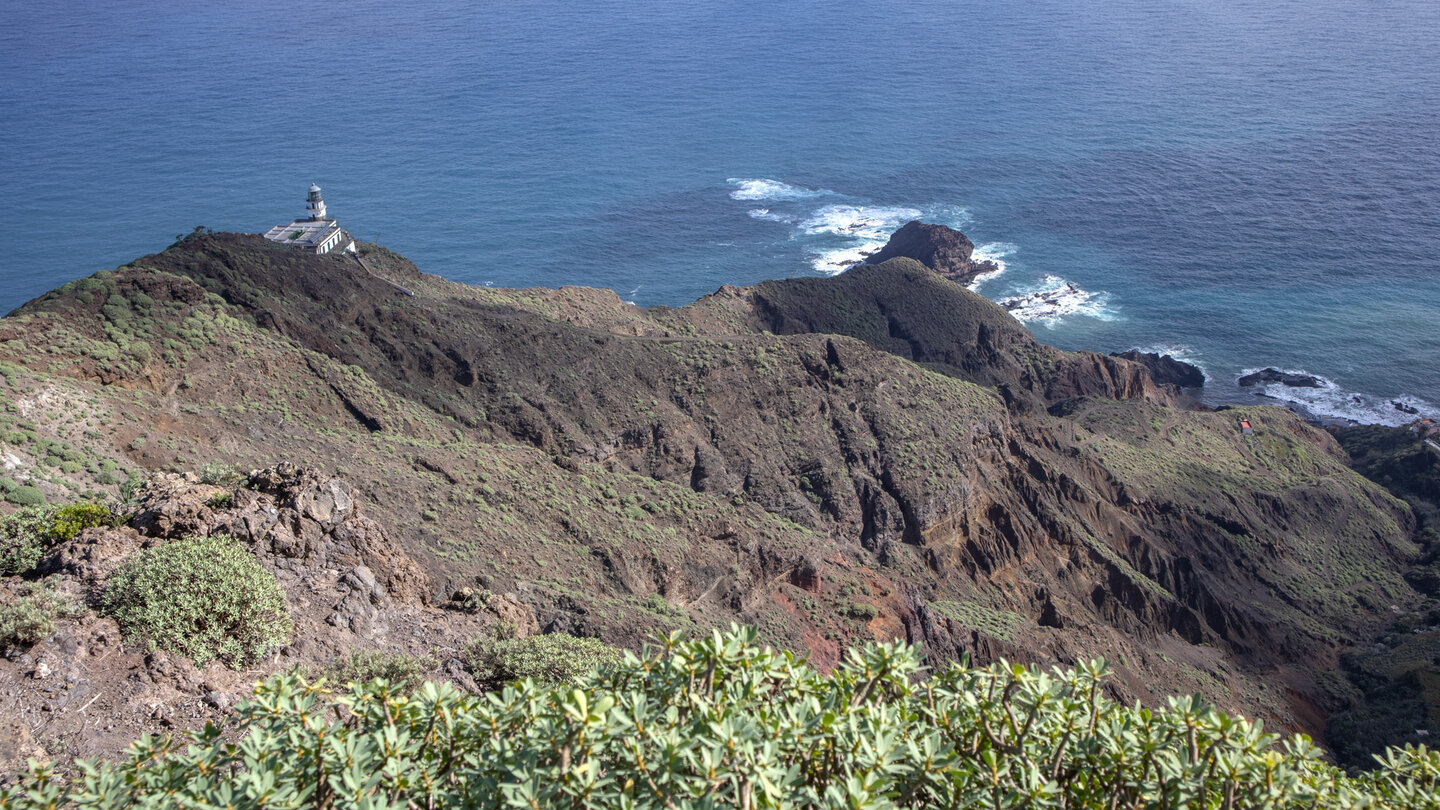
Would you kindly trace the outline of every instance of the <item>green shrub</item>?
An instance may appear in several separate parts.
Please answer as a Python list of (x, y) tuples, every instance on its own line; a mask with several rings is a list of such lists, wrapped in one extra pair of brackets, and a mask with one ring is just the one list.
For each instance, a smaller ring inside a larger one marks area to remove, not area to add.
[(84, 529), (95, 527), (105, 527), (114, 525), (115, 518), (104, 504), (83, 501), (54, 509), (49, 536), (50, 542), (66, 542), (73, 539)]
[(145, 642), (152, 648), (166, 649), (187, 656), (199, 667), (216, 657), (234, 667), (251, 663), (268, 651), (287, 642), (292, 630), (283, 592), (275, 578), (249, 552), (227, 535), (183, 539), (138, 552), (126, 560), (111, 577), (102, 597), (106, 611), (114, 617), (134, 643)]
[(49, 545), (49, 533), (53, 525), (54, 509), (42, 506), (29, 506), (0, 517), (0, 575), (11, 576), (27, 573), (34, 568)]
[(846, 614), (850, 617), (859, 620), (867, 622), (876, 618), (879, 614), (878, 608), (872, 604), (856, 602), (850, 605), (847, 609)]
[(234, 486), (244, 478), (233, 466), (217, 461), (212, 461), (205, 464), (199, 472), (200, 481), (205, 484), (216, 486)]
[(31, 506), (44, 504), (46, 499), (42, 491), (35, 486), (26, 485), (20, 486), (5, 494), (5, 500), (12, 504), (20, 506)]
[(22, 584), (17, 598), (9, 604), (0, 604), (0, 645), (13, 644), (23, 646), (29, 646), (50, 635), (54, 630), (57, 621), (79, 615), (82, 611), (81, 605), (73, 598), (60, 594), (43, 582)]
[(233, 493), (229, 492), (221, 492), (213, 495), (206, 501), (206, 506), (212, 509), (225, 509), (230, 508), (233, 504)]
[(420, 687), (426, 673), (438, 668), (438, 661), (431, 656), (379, 650), (353, 650), (348, 654), (338, 659), (323, 671), (322, 675), (328, 680), (337, 684), (368, 683), (377, 679), (384, 680), (397, 691), (408, 694)]
[(1307, 737), (1265, 734), (1257, 723), (1224, 714), (1195, 698), (1172, 698), (1162, 707), (1117, 704), (1106, 697), (1104, 662), (1045, 672), (1002, 662), (982, 669), (952, 665), (921, 681), (915, 648), (877, 644), (849, 652), (830, 674), (756, 645), (753, 630), (683, 642), (674, 637), (646, 655), (556, 689), (524, 685), (483, 696), (463, 695), (449, 685), (426, 685), (411, 698), (372, 683), (339, 695), (292, 675), (272, 679), (236, 708), (240, 739), (213, 727), (172, 738), (145, 737), (132, 746), (124, 762), (82, 767), (72, 782), (38, 762), (0, 801), (17, 810), (80, 807), (108, 810), (144, 806), (217, 807), (691, 809), (724, 807), (781, 810), (793, 808), (1217, 808), (1244, 810), (1435, 807), (1440, 800), (1440, 753), (1419, 746), (1387, 750), (1376, 770), (1351, 777), (1327, 762)]
[(140, 476), (131, 474), (120, 487), (120, 497), (123, 502), (129, 502), (133, 500), (139, 488), (144, 482), (144, 478)]
[(12, 492), (20, 486), (13, 478), (6, 476), (0, 476), (0, 492), (7, 493)]
[(482, 638), (472, 641), (465, 649), (466, 662), (477, 683), (490, 690), (508, 682), (529, 678), (544, 684), (560, 684), (572, 682), (594, 668), (620, 660), (620, 651), (596, 639), (574, 637), (563, 633), (510, 639)]
[(102, 485), (116, 485), (125, 482), (125, 476), (113, 470), (103, 470), (96, 476), (95, 480)]
[(658, 615), (671, 618), (682, 618), (688, 615), (684, 609), (672, 604), (662, 595), (658, 593), (652, 593), (643, 602), (644, 607), (649, 611)]

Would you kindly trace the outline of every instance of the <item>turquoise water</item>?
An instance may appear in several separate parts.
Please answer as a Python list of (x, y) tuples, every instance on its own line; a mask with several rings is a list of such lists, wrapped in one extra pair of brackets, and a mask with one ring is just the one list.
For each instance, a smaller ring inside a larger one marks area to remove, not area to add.
[(557, 3), (359, 2), (343, 6), (249, 1), (214, 7), (135, 0), (122, 4), (8, 5), (0, 36), (0, 309), (8, 309), (60, 283), (156, 250), (195, 226), (256, 232), (300, 214), (309, 182), (322, 184), (331, 213), (359, 237), (383, 242), (435, 273), (474, 284), (607, 286), (639, 304), (681, 304), (724, 284), (832, 272), (914, 215), (959, 226), (1007, 269), (976, 288), (993, 299), (1071, 283), (1070, 312), (1029, 322), (1042, 340), (1075, 349), (1169, 348), (1203, 365), (1213, 401), (1249, 399), (1233, 382), (1244, 370), (1270, 365), (1324, 376), (1333, 386), (1313, 392), (1270, 390), (1329, 416), (1400, 422), (1393, 399), (1433, 412), (1440, 386), (1440, 5), (1430, 0), (1213, 0), (1184, 3), (786, 2)]

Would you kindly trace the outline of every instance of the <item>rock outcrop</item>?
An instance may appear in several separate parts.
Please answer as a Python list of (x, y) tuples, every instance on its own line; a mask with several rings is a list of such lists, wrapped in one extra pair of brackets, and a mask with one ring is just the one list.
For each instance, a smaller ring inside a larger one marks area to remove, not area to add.
[(1317, 388), (1325, 387), (1326, 383), (1323, 379), (1311, 375), (1287, 372), (1272, 367), (1268, 367), (1259, 371), (1242, 376), (1237, 381), (1238, 385), (1245, 387), (1266, 383), (1278, 383), (1290, 387)]
[(914, 259), (944, 277), (960, 284), (969, 284), (982, 274), (994, 272), (1000, 267), (991, 260), (973, 261), (974, 244), (963, 233), (943, 225), (923, 223), (917, 220), (906, 224), (894, 233), (884, 247), (866, 258), (866, 263), (879, 264), (894, 258), (901, 257)]
[[(536, 631), (534, 611), (508, 594), (491, 594), (471, 612), (431, 606), (428, 578), (387, 529), (366, 515), (358, 491), (344, 480), (286, 463), (252, 473), (243, 484), (226, 488), (201, 483), (196, 475), (158, 474), (143, 484), (131, 524), (117, 528), (92, 528), (48, 550), (36, 569), (49, 589), (92, 609), (61, 622), (50, 636), (27, 648), (12, 647), (0, 662), (0, 714), (0, 749), (46, 761), (73, 756), (114, 755), (141, 733), (199, 726), (222, 718), (265, 674), (296, 668), (316, 674), (349, 650), (450, 651), (439, 663), (442, 669), (462, 670), (455, 658), (463, 644), (502, 620), (521, 635)], [(248, 546), (282, 586), (296, 631), (290, 644), (241, 673), (214, 661), (200, 669), (182, 656), (127, 644), (119, 626), (99, 609), (109, 575), (135, 551), (185, 535), (229, 534)], [(0, 757), (0, 777), (24, 764)], [(12, 584), (0, 578), (0, 599)]]
[(1202, 388), (1206, 380), (1203, 371), (1195, 365), (1178, 360), (1167, 354), (1149, 353), (1134, 349), (1121, 353), (1110, 353), (1113, 356), (1144, 365), (1156, 383), (1172, 385), (1184, 389)]

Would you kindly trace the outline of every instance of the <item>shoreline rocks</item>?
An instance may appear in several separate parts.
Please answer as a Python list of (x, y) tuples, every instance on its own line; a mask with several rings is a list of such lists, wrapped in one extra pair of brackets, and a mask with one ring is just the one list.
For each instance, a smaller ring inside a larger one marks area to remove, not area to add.
[(1202, 388), (1207, 380), (1202, 370), (1195, 365), (1178, 360), (1170, 355), (1141, 352), (1137, 348), (1121, 353), (1111, 353), (1111, 356), (1139, 363), (1147, 368), (1157, 383), (1174, 385), (1180, 388)]
[(1284, 372), (1270, 366), (1261, 370), (1241, 377), (1237, 380), (1237, 384), (1242, 387), (1250, 387), (1257, 384), (1272, 383), (1279, 383), (1288, 387), (1319, 388), (1326, 387), (1326, 380), (1310, 375)]

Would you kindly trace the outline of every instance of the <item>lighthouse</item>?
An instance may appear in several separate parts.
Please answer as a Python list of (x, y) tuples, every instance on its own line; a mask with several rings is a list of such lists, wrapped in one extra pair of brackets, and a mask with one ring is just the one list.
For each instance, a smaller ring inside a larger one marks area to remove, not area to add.
[(308, 191), (306, 207), (308, 215), (308, 219), (312, 221), (322, 221), (326, 219), (326, 209), (321, 192), (321, 188), (316, 184), (312, 183)]
[(304, 248), (319, 254), (324, 254), (341, 247), (348, 252), (356, 252), (355, 242), (334, 220), (327, 218), (327, 211), (320, 186), (312, 183), (306, 196), (306, 216), (302, 219), (296, 219), (285, 225), (276, 225), (263, 235), (266, 239), (288, 246)]

